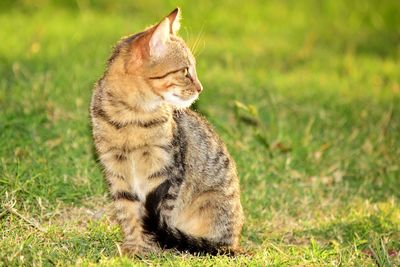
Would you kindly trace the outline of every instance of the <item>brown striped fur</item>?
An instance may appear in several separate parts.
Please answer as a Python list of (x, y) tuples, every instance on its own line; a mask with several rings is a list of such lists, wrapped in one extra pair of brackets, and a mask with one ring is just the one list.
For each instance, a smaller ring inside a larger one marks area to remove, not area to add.
[(159, 23), (138, 34), (122, 39), (115, 48), (103, 76), (95, 86), (91, 104), (91, 113), (94, 142), (107, 180), (110, 186), (109, 190), (115, 204), (116, 215), (124, 234), (123, 248), (126, 253), (133, 255), (159, 251), (164, 248), (173, 248), (194, 253), (208, 253), (233, 252), (237, 249), (243, 221), (242, 207), (240, 201), (239, 185), (235, 164), (223, 143), (205, 120), (187, 108), (198, 96), (202, 88), (195, 70), (195, 59), (181, 38), (175, 36), (179, 26), (180, 10), (176, 9)]

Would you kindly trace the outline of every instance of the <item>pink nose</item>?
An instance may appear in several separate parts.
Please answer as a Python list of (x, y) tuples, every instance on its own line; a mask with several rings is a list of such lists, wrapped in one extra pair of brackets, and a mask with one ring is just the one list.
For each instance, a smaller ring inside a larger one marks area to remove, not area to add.
[(195, 85), (196, 90), (199, 94), (203, 89), (202, 84), (200, 82), (196, 82)]

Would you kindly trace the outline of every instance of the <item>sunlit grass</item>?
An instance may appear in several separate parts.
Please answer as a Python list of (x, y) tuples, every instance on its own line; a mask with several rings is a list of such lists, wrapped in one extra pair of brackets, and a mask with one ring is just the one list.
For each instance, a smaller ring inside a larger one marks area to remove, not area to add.
[[(40, 265), (95, 264), (110, 266), (151, 264), (176, 266), (233, 265), (346, 265), (400, 265), (400, 71), (400, 5), (398, 1), (267, 1), (247, 1), (242, 6), (235, 1), (198, 3), (191, 1), (152, 1), (43, 1), (3, 1), (0, 5), (0, 264), (7, 266), (33, 264)], [(111, 48), (121, 36), (136, 32), (153, 23), (173, 9), (177, 4), (182, 7), (184, 19), (181, 34), (196, 51), (199, 76), (205, 88), (195, 108), (209, 119), (225, 141), (237, 163), (241, 179), (242, 197), (246, 220), (241, 243), (246, 253), (235, 258), (164, 254), (131, 260), (120, 256), (119, 245), (121, 234), (110, 213), (106, 187), (93, 152), (88, 111), (92, 85), (100, 77)]]

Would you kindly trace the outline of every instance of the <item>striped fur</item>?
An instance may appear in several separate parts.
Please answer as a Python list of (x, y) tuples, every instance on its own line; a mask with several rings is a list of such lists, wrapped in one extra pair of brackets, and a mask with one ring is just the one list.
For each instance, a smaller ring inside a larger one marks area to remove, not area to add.
[(106, 71), (94, 88), (91, 106), (91, 116), (94, 141), (115, 206), (116, 217), (124, 234), (123, 252), (132, 255), (143, 254), (172, 248), (193, 253), (213, 254), (222, 253), (234, 253), (238, 248), (243, 219), (238, 180), (235, 164), (223, 143), (208, 123), (196, 113), (185, 108), (195, 100), (202, 88), (196, 74), (194, 64), (195, 60), (183, 41), (175, 35), (179, 10), (175, 10), (158, 24), (140, 33), (124, 39), (118, 43), (108, 63)]

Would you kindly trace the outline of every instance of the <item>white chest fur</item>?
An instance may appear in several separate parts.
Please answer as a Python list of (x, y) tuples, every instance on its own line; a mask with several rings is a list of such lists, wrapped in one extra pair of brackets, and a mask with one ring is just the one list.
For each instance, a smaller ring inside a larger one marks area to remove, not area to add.
[(152, 147), (154, 148), (149, 148), (132, 153), (131, 164), (131, 177), (130, 184), (133, 191), (139, 197), (140, 201), (144, 202), (148, 193), (154, 189), (161, 181), (165, 177), (155, 177), (149, 178), (153, 173), (159, 172), (170, 164), (171, 160), (171, 156), (164, 150), (157, 147)]
[(132, 176), (133, 178), (131, 182), (131, 186), (134, 193), (135, 192), (141, 202), (145, 202), (146, 196), (149, 192), (151, 190), (150, 183), (145, 180), (147, 180), (146, 177), (141, 177), (141, 176), (136, 174), (135, 170), (133, 170), (133, 174)]

